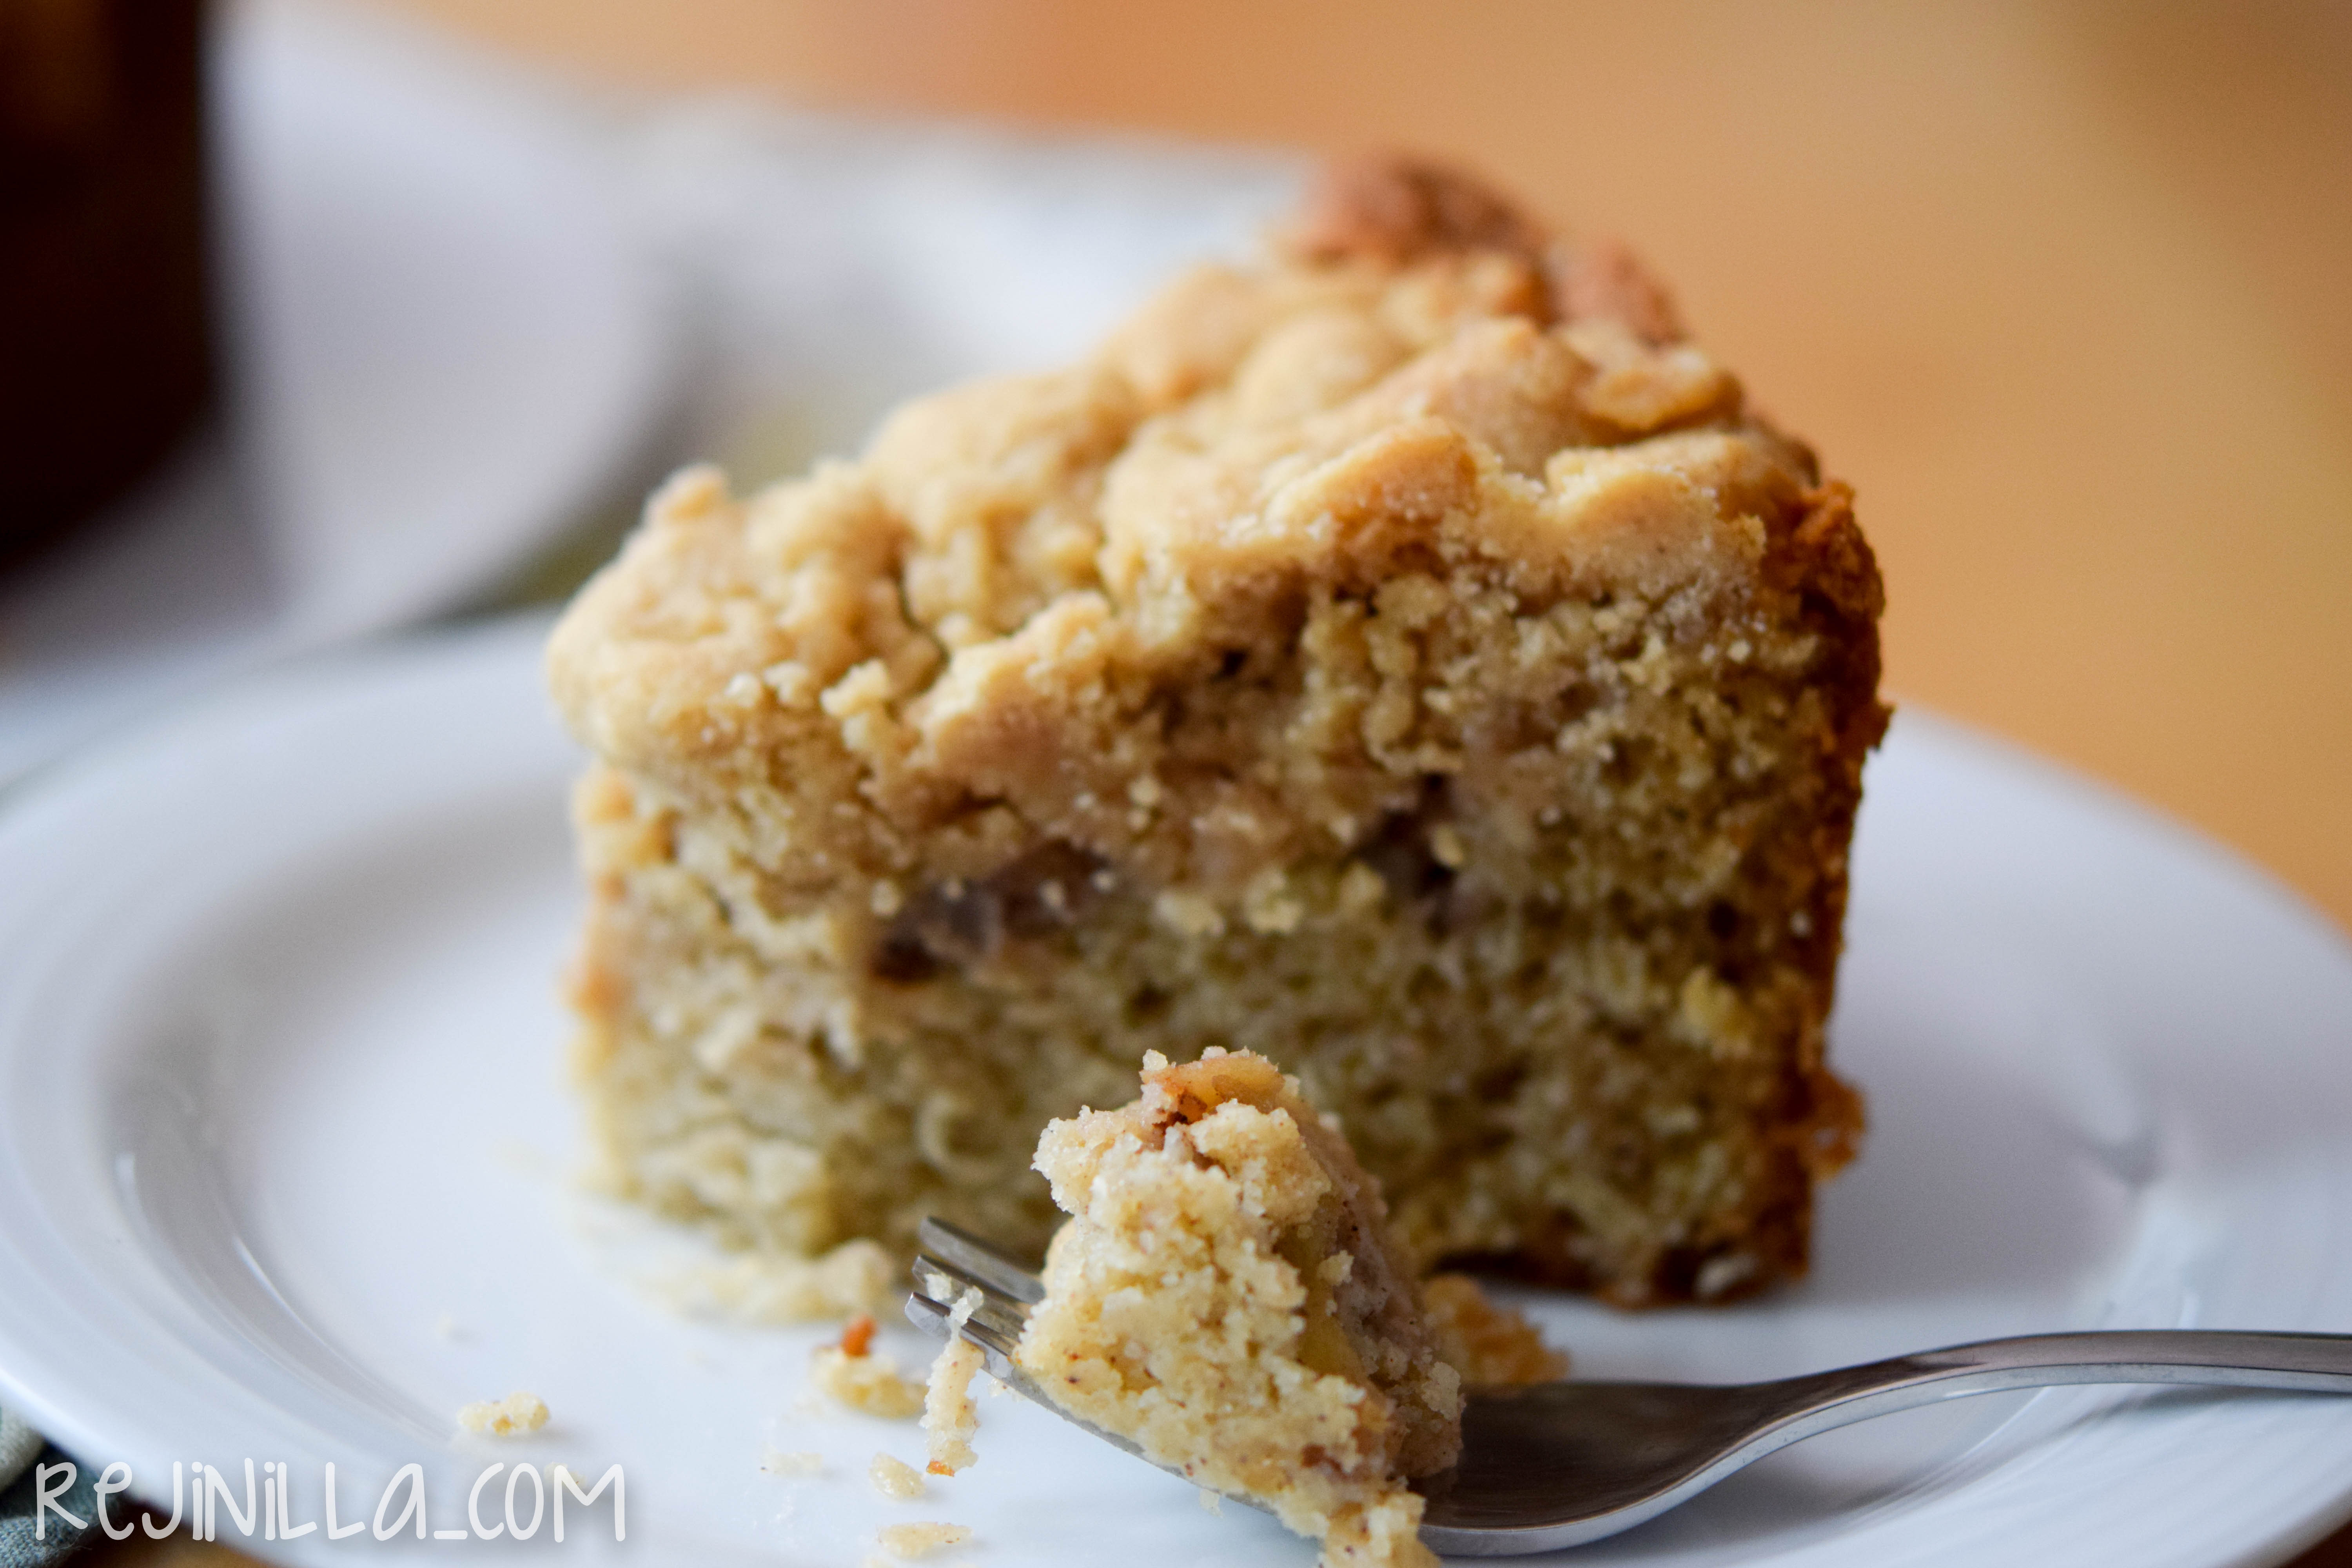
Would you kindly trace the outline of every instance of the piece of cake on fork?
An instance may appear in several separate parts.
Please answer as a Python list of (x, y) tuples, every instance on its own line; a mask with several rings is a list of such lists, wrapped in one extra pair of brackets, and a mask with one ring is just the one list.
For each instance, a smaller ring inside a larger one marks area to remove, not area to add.
[(1145, 1051), (1188, 1062), (1213, 1046), (1264, 1054), (1339, 1120), (1420, 1258), (1484, 1260), (1633, 1304), (1744, 1294), (1805, 1268), (1813, 1184), (1848, 1156), (1860, 1109), (1823, 1063), (1863, 757), (1879, 735), (1876, 571), (1843, 487), (1749, 410), (1738, 383), (1685, 338), (1660, 289), (1618, 250), (1555, 239), (1459, 176), (1395, 162), (1337, 174), (1261, 262), (1196, 269), (1070, 369), (971, 385), (908, 405), (857, 458), (742, 499), (708, 468), (681, 473), (555, 631), (548, 665), (562, 711), (596, 758), (575, 803), (592, 904), (574, 992), (583, 1025), (574, 1061), (613, 1184), (650, 1205), (785, 1258), (868, 1237), (904, 1250), (927, 1213), (1011, 1246), (1043, 1246), (1055, 1211), (1029, 1157), (1046, 1121), (1126, 1100)]
[[(1454, 1274), (1420, 1282), (1414, 1260), (1390, 1235), (1384, 1200), (1339, 1133), (1300, 1098), (1297, 1083), (1258, 1055), (1211, 1049), (1180, 1067), (1149, 1055), (1136, 1102), (1048, 1124), (1034, 1162), (1070, 1218), (1055, 1235), (1013, 1359), (1039, 1395), (1207, 1489), (1264, 1505), (1292, 1530), (1321, 1540), (1327, 1565), (1433, 1565), (1438, 1559), (1416, 1540), (1424, 1505), (1410, 1483), (1445, 1471), (1460, 1456), (1465, 1387), (1545, 1382), (1565, 1375), (1566, 1363), (1517, 1311), (1489, 1304), (1473, 1281)], [(933, 1423), (935, 1470), (971, 1462), (970, 1384), (981, 1356), (961, 1340), (933, 1366), (930, 1402), (951, 1421)]]

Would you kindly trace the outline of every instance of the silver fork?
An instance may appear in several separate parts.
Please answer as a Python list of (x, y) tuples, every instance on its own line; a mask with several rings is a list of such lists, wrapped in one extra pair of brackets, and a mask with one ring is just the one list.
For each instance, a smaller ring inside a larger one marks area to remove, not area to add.
[[(2223, 1331), (2130, 1331), (2045, 1334), (1963, 1345), (1769, 1383), (1724, 1386), (1573, 1381), (1471, 1392), (1465, 1413), (1463, 1458), (1454, 1469), (1415, 1483), (1427, 1500), (1422, 1539), (1439, 1552), (1473, 1556), (1525, 1555), (1592, 1542), (1657, 1516), (1766, 1455), (1822, 1431), (1951, 1397), (2071, 1384), (2191, 1384), (2280, 1391), (2352, 1394), (2352, 1335)], [(981, 1296), (961, 1333), (981, 1349), (992, 1376), (1069, 1419), (1013, 1361), (1028, 1307), (1045, 1297), (1036, 1275), (981, 1240), (938, 1220), (925, 1220), (908, 1315), (914, 1326), (945, 1339), (955, 1305), (975, 1289)], [(1093, 1434), (1146, 1459), (1134, 1443), (1080, 1421)]]

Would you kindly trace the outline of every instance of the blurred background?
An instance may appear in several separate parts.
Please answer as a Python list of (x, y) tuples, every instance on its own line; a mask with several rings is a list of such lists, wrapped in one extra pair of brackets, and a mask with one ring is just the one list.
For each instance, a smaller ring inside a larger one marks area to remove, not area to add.
[[(641, 485), (672, 460), (713, 454), (755, 482), (853, 444), (888, 400), (948, 376), (1045, 362), (1075, 348), (1189, 255), (1243, 247), (1313, 151), (1404, 147), (1464, 160), (1562, 223), (1629, 239), (1673, 280), (1700, 336), (1855, 487), (1888, 582), (1892, 689), (2067, 761), (2235, 845), (2344, 921), (2352, 905), (2352, 8), (2321, 0), (1870, 5), (1273, 4), (1239, 0), (1097, 6), (1038, 0), (276, 0), (214, 8), (212, 210), (223, 379), (181, 315), (145, 325), (196, 265), (185, 245), (145, 243), (170, 275), (82, 287), (149, 305), (136, 342), (73, 335), (66, 359), (110, 387), (90, 408), (24, 389), (37, 290), (11, 288), (10, 420), (42, 449), (11, 456), (18, 512), (98, 513), (70, 543), (24, 543), (63, 524), (12, 513), (0, 583), (0, 775), (258, 654), (559, 589), (608, 547)], [(26, 207), (23, 148), (104, 121), (102, 81), (12, 68), (12, 203)], [(163, 33), (190, 5), (9, 0), (10, 55), (89, 53), (93, 16)], [(150, 122), (113, 128), (121, 169), (177, 167), (173, 129)], [(156, 435), (173, 401), (208, 410), (176, 447)], [(155, 215), (177, 199), (152, 189), (111, 198)]]
[(405, 0), (412, 11), (485, 43), (601, 81), (672, 92), (746, 87), (823, 108), (1308, 149), (1417, 148), (1489, 171), (1556, 220), (1626, 237), (1672, 279), (1699, 335), (1854, 486), (1889, 584), (1888, 675), (1894, 690), (2072, 762), (2229, 840), (2352, 921), (2352, 7), (2328, 0), (2152, 0), (2152, 4), (1563, 5), (1552, 0), (1326, 5), (1236, 0), (1097, 6), (1038, 0), (886, 0), (852, 6), (771, 0)]
[[(2236, 847), (2336, 918), (2352, 923), (2352, 7), (2331, 0), (1870, 5), (1245, 0), (1085, 5), (1076, 0), (0, 0), (0, 786), (70, 746), (261, 661), (408, 625), (558, 597), (612, 549), (647, 483), (678, 460), (716, 456), (752, 485), (855, 444), (891, 400), (951, 377), (1048, 363), (1076, 350), (1188, 258), (1244, 249), (1318, 152), (1397, 148), (1459, 159), (1566, 226), (1625, 238), (1673, 282), (1698, 336), (1855, 489), (1888, 584), (1887, 670), (1893, 692), (2063, 760)], [(2352, 1535), (2305, 1560), (2352, 1563)]]

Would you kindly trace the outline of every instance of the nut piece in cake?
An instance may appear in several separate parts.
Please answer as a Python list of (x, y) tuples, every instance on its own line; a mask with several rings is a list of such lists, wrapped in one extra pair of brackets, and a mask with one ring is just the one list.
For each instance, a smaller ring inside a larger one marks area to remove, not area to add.
[[(1119, 1111), (1089, 1111), (1047, 1128), (1035, 1162), (1070, 1217), (1047, 1251), (1045, 1300), (1031, 1310), (1015, 1359), (1039, 1389), (1076, 1417), (1135, 1442), (1147, 1457), (1206, 1488), (1258, 1500), (1295, 1531), (1321, 1539), (1328, 1563), (1434, 1564), (1416, 1536), (1423, 1504), (1408, 1481), (1448, 1468), (1459, 1453), (1462, 1375), (1442, 1358), (1439, 1334), (1420, 1308), (1408, 1256), (1391, 1239), (1383, 1200), (1340, 1136), (1302, 1100), (1297, 1084), (1259, 1056), (1213, 1051), (1185, 1067), (1147, 1058), (1142, 1098)], [(1524, 1322), (1519, 1361), (1543, 1355)]]
[(575, 797), (592, 910), (572, 993), (583, 1023), (573, 1062), (614, 1185), (764, 1253), (803, 1257), (869, 1236), (904, 1255), (928, 1213), (1013, 1247), (1044, 1246), (1054, 1206), (1027, 1163), (1046, 1121), (1122, 1099), (1140, 1050), (1188, 1061), (1213, 1045), (1266, 1055), (1342, 1121), (1419, 1257), (1484, 1259), (1630, 1304), (1738, 1296), (1805, 1268), (1814, 1183), (1848, 1157), (1860, 1109), (1823, 1061), (1863, 758), (1880, 733), (1877, 574), (1845, 489), (1750, 408), (1739, 382), (1685, 335), (1660, 287), (1619, 248), (1562, 239), (1457, 174), (1391, 163), (1350, 172), (1260, 261), (1195, 270), (1075, 366), (956, 389), (903, 407), (860, 456), (745, 498), (702, 468), (668, 482), (620, 559), (583, 590), (552, 637), (548, 668), (562, 710), (598, 759)]

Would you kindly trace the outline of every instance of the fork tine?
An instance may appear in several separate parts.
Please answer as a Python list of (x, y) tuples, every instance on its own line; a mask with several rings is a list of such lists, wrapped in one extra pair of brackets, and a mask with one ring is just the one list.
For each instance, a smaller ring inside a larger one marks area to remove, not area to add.
[[(1009, 1333), (996, 1315), (983, 1309), (964, 1322), (961, 1333), (982, 1351), (990, 1372), (1001, 1381), (1013, 1382), (1016, 1369), (1013, 1359), (1018, 1345), (1019, 1329), (1014, 1325)], [(917, 1292), (907, 1299), (906, 1314), (910, 1325), (941, 1341), (951, 1337), (950, 1308)]]
[(1034, 1272), (981, 1239), (944, 1221), (929, 1217), (920, 1222), (918, 1240), (922, 1248), (986, 1290), (995, 1291), (1024, 1304), (1034, 1304), (1045, 1300), (1045, 1286)]
[[(968, 1289), (979, 1288), (983, 1300), (962, 1325), (961, 1335), (981, 1349), (987, 1372), (1014, 1392), (1100, 1439), (1169, 1473), (1188, 1479), (1182, 1468), (1151, 1459), (1134, 1440), (1099, 1428), (1056, 1405), (1015, 1360), (1029, 1307), (1045, 1299), (1042, 1280), (990, 1245), (940, 1220), (925, 1218), (918, 1232), (923, 1249), (914, 1263), (916, 1289), (908, 1298), (905, 1311), (912, 1327), (943, 1341), (956, 1331), (950, 1323), (953, 1309)], [(1263, 1510), (1265, 1504), (1244, 1495), (1234, 1500)]]
[(976, 1290), (982, 1299), (969, 1317), (969, 1323), (980, 1325), (1008, 1346), (1017, 1343), (1025, 1326), (1027, 1307), (994, 1289), (984, 1280), (975, 1279), (950, 1260), (941, 1259), (926, 1253), (918, 1256), (913, 1271), (916, 1282), (915, 1299), (939, 1306), (943, 1321), (967, 1294)]

